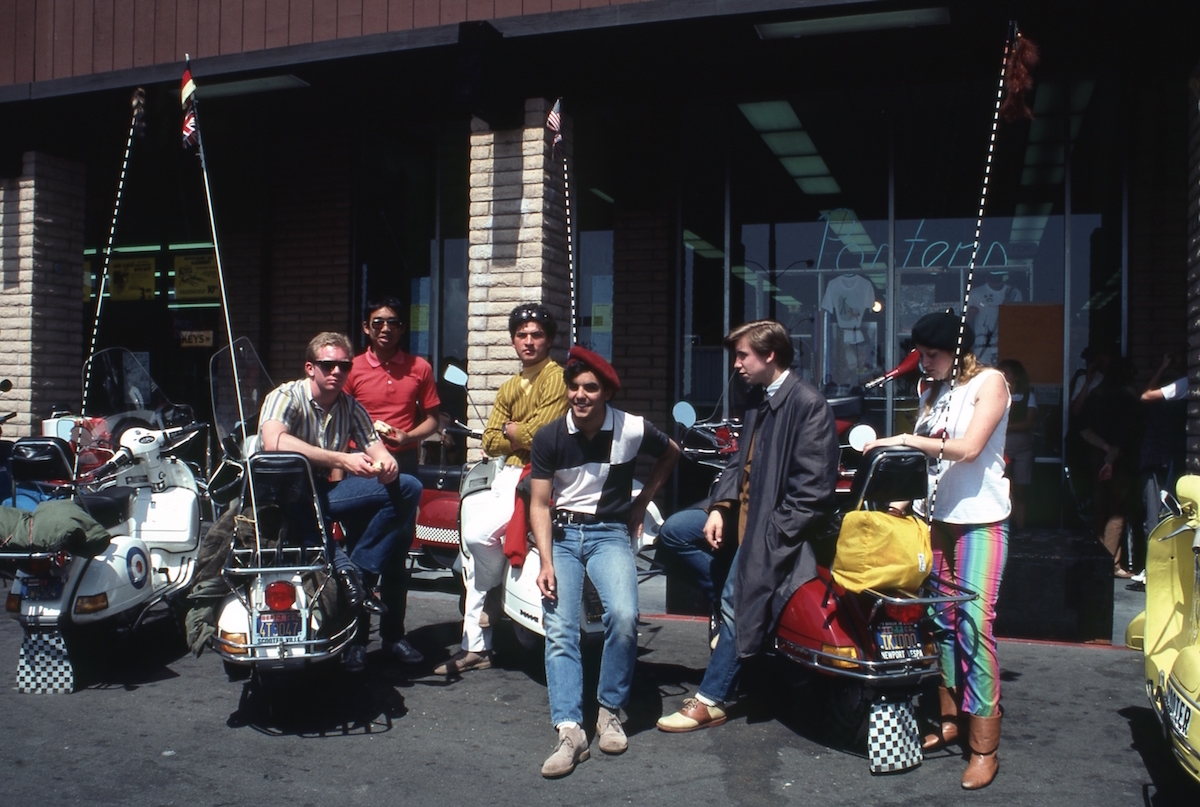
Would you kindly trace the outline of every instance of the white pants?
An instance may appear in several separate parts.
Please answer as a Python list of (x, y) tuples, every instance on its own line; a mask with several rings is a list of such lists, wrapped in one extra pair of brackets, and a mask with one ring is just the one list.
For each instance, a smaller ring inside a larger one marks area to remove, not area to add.
[(515, 490), (522, 471), (521, 466), (506, 466), (497, 473), (489, 490), (475, 493), (463, 500), (461, 516), (462, 539), (470, 556), (462, 555), (461, 562), (465, 591), (465, 598), (462, 649), (466, 651), (479, 652), (492, 649), (492, 628), (480, 628), (479, 623), (487, 592), (502, 582), (505, 566), (503, 547), (505, 531), (513, 513)]

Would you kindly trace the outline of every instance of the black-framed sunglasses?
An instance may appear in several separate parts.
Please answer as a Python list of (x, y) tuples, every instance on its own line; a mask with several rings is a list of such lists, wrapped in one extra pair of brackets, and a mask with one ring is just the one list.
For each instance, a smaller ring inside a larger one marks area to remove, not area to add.
[(539, 307), (526, 307), (518, 310), (513, 316), (514, 319), (521, 321), (526, 321), (545, 322), (551, 319), (549, 312)]
[(370, 322), (371, 329), (380, 330), (386, 325), (397, 329), (402, 323), (401, 319), (397, 317), (384, 318), (382, 317), (375, 317)]
[(320, 368), (324, 374), (328, 375), (336, 368), (347, 374), (352, 368), (352, 361), (348, 360), (318, 360), (311, 362), (316, 366)]

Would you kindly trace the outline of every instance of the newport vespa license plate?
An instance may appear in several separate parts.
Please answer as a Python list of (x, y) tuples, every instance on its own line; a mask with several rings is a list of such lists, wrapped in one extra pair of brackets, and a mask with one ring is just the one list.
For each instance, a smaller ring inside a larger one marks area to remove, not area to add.
[(919, 658), (923, 655), (916, 624), (890, 623), (884, 622), (875, 627), (875, 636), (881, 659), (889, 661), (900, 660), (908, 658)]
[(265, 612), (257, 614), (257, 634), (260, 640), (300, 641), (301, 637), (301, 614), (297, 611), (283, 611), (281, 612)]
[(1167, 717), (1175, 733), (1183, 737), (1187, 736), (1192, 714), (1192, 709), (1189, 703), (1177, 693), (1174, 687), (1168, 684), (1166, 691), (1166, 709)]
[(64, 586), (61, 578), (48, 579), (24, 578), (24, 599), (31, 601), (51, 601), (60, 599), (62, 595)]

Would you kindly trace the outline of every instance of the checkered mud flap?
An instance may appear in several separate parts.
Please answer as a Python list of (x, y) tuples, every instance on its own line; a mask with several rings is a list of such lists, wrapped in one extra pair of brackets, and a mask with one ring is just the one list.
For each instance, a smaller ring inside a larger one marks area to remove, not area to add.
[(61, 633), (57, 631), (40, 631), (26, 629), (19, 655), (16, 679), (16, 687), (19, 692), (33, 694), (49, 694), (70, 693), (74, 690), (75, 678), (74, 669), (68, 657), (66, 645)]
[(896, 701), (877, 700), (871, 705), (868, 728), (868, 755), (871, 774), (877, 774), (904, 771), (920, 765), (922, 761), (921, 740), (911, 699)]

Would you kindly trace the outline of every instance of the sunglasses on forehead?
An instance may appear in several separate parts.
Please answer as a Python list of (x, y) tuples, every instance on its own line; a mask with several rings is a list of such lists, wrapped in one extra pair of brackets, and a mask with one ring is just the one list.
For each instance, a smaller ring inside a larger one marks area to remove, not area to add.
[(519, 321), (526, 321), (545, 322), (551, 319), (549, 312), (541, 308), (529, 307), (519, 309), (512, 318)]
[(320, 368), (324, 374), (328, 375), (335, 369), (341, 370), (344, 374), (350, 372), (352, 365), (352, 361), (348, 360), (316, 360), (311, 363)]
[(370, 322), (371, 327), (375, 330), (380, 330), (386, 325), (395, 328), (399, 327), (402, 323), (400, 318), (396, 317), (391, 317), (387, 318), (381, 317), (375, 317)]

